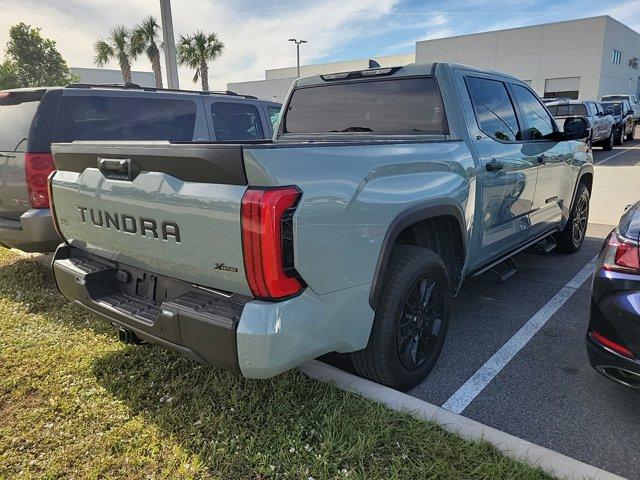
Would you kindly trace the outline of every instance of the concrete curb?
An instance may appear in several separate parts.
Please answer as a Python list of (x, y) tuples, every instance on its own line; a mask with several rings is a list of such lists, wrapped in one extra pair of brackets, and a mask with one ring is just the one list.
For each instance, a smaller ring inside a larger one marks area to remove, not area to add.
[(392, 409), (406, 413), (416, 418), (435, 423), (450, 432), (472, 441), (486, 441), (503, 454), (514, 459), (542, 469), (549, 474), (562, 479), (622, 480), (623, 478), (556, 452), (480, 423), (403, 393), (356, 376), (316, 360), (301, 365), (300, 370), (308, 376), (322, 382), (333, 383), (340, 388), (381, 403)]

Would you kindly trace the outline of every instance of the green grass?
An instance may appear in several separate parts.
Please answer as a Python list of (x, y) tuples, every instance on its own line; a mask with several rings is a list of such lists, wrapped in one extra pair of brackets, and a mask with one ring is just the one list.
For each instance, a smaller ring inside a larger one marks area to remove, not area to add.
[(467, 442), (435, 426), (389, 410), (385, 407), (312, 380), (295, 370), (267, 381), (248, 380), (212, 367), (200, 366), (168, 350), (150, 346), (128, 347), (116, 341), (114, 328), (73, 305), (69, 305), (55, 290), (49, 270), (30, 259), (0, 248), (0, 478), (104, 478), (141, 479), (212, 478), (216, 479), (327, 478), (444, 478), (448, 479), (547, 478), (542, 472), (507, 459), (485, 444)]

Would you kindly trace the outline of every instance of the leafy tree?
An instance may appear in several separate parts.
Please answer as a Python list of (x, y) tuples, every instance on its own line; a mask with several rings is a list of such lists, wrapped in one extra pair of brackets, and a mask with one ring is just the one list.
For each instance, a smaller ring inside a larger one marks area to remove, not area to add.
[(17, 88), (20, 86), (18, 79), (16, 74), (14, 65), (10, 61), (6, 61), (0, 64), (0, 90), (6, 89)]
[(196, 70), (192, 81), (197, 82), (200, 77), (203, 91), (209, 91), (208, 70), (208, 61), (213, 61), (221, 54), (224, 48), (224, 44), (220, 41), (214, 33), (208, 34), (199, 31), (194, 34), (187, 36), (180, 36), (178, 50), (178, 61), (180, 65), (186, 65), (191, 68)]
[(130, 39), (130, 53), (133, 60), (144, 52), (151, 63), (153, 72), (155, 77), (155, 84), (157, 88), (163, 88), (162, 73), (160, 59), (160, 45), (158, 31), (159, 25), (153, 16), (150, 16), (142, 22), (134, 27)]
[(6, 59), (0, 66), (0, 88), (55, 86), (65, 85), (77, 81), (77, 77), (69, 73), (69, 67), (56, 47), (55, 41), (41, 37), (40, 28), (34, 28), (22, 22), (10, 27), (9, 38), (6, 49)]
[(95, 64), (102, 67), (112, 60), (117, 60), (122, 74), (124, 83), (132, 83), (131, 69), (130, 46), (129, 47), (130, 35), (128, 29), (124, 26), (120, 25), (115, 27), (111, 32), (109, 37), (106, 41), (101, 38), (94, 44), (95, 57), (94, 58)]

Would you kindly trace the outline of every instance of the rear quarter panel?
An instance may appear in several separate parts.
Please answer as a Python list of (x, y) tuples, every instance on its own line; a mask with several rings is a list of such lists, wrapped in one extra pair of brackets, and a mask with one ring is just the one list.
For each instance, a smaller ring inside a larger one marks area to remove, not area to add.
[(460, 206), (470, 231), (474, 212), (475, 198), (475, 164), (466, 144), (461, 141), (426, 141), (410, 143), (388, 143), (321, 145), (303, 144), (250, 148), (245, 151), (245, 163), (249, 184), (253, 186), (297, 185), (303, 192), (294, 220), (296, 269), (316, 294), (324, 294), (372, 282), (384, 237), (394, 219), (403, 211), (435, 198)]

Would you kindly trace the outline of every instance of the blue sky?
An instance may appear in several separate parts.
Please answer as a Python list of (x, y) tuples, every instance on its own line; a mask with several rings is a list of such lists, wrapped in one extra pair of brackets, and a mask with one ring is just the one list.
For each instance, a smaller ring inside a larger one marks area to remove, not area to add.
[[(640, 32), (640, 0), (565, 0), (561, 2), (549, 0), (490, 1), (486, 0), (269, 0), (172, 0), (175, 34), (189, 33), (198, 29), (216, 32), (226, 45), (225, 53), (211, 66), (212, 88), (223, 89), (227, 82), (263, 79), (265, 69), (295, 65), (295, 48), (286, 41), (291, 37), (302, 37), (310, 42), (302, 48), (302, 63), (316, 63), (414, 52), (414, 43), (418, 40), (608, 14)], [(159, 17), (159, 0), (0, 0), (0, 47), (4, 48), (10, 26), (20, 21), (42, 27), (43, 34), (55, 40), (70, 66), (91, 67), (93, 63), (92, 45), (99, 36), (105, 36), (114, 25), (121, 24), (131, 26), (149, 14)], [(192, 72), (181, 68), (180, 76), (182, 88), (192, 88)], [(148, 63), (142, 59), (134, 64), (135, 69), (150, 70)]]

